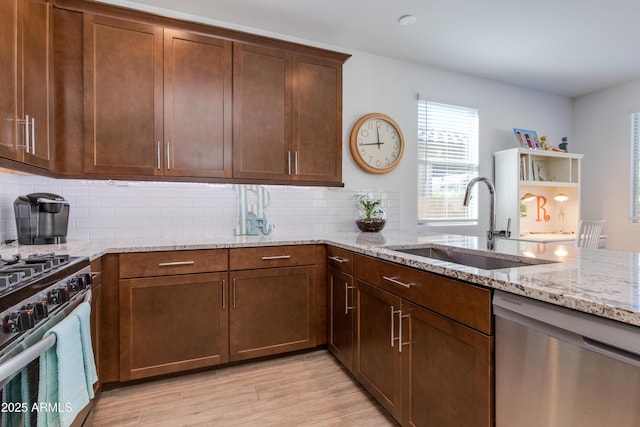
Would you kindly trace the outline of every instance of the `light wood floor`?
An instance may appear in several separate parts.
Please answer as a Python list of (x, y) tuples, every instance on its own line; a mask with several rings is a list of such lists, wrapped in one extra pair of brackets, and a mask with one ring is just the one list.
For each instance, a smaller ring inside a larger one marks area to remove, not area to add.
[(396, 425), (380, 407), (326, 350), (236, 366), (141, 384), (103, 392), (84, 426), (279, 426), (361, 426), (372, 427)]

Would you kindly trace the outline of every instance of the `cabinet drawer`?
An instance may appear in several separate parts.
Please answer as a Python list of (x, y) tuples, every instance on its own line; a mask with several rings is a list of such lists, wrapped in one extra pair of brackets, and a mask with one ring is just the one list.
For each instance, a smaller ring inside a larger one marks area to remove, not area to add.
[(280, 246), (266, 247), (234, 248), (230, 249), (229, 270), (241, 270), (291, 266), (302, 265), (311, 265), (316, 263), (316, 246), (312, 245), (305, 245), (301, 246)]
[(351, 275), (353, 274), (353, 253), (347, 250), (331, 246), (327, 246), (327, 265), (330, 267), (348, 274)]
[(489, 290), (437, 275), (369, 257), (355, 254), (354, 259), (354, 276), (360, 279), (397, 295), (409, 301), (422, 306), (487, 334), (492, 334), (491, 294)]
[(228, 251), (225, 249), (217, 250), (194, 250), (155, 252), (126, 253), (120, 255), (119, 260), (120, 278), (146, 277), (197, 273), (221, 271), (226, 271), (228, 264)]

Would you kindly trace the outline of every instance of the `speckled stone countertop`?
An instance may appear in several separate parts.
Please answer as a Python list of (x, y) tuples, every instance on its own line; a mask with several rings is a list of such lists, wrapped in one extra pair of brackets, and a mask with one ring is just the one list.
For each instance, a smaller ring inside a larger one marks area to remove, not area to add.
[(384, 231), (380, 233), (321, 233), (289, 234), (277, 232), (267, 236), (233, 236), (202, 239), (197, 238), (173, 239), (159, 238), (71, 241), (66, 244), (37, 246), (9, 245), (0, 247), (0, 255), (7, 257), (19, 252), (23, 257), (33, 253), (53, 252), (95, 258), (108, 253), (179, 250), (326, 243), (356, 252), (469, 282), (501, 290), (631, 324), (640, 327), (640, 253), (633, 253), (594, 249), (585, 249), (557, 244), (549, 244), (509, 240), (498, 240), (493, 256), (506, 259), (523, 258), (552, 261), (553, 263), (495, 270), (485, 270), (398, 252), (390, 248), (407, 248), (425, 245), (454, 247), (458, 251), (486, 251), (486, 240), (476, 237), (442, 234), (420, 235), (398, 231)]

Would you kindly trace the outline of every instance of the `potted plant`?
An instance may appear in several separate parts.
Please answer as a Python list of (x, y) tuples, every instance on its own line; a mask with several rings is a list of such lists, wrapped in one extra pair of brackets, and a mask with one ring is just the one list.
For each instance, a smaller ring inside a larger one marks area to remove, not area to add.
[(365, 232), (377, 232), (382, 230), (386, 223), (386, 214), (381, 206), (381, 200), (373, 200), (366, 195), (356, 195), (355, 197), (358, 207), (358, 216), (356, 220), (356, 224), (359, 230)]

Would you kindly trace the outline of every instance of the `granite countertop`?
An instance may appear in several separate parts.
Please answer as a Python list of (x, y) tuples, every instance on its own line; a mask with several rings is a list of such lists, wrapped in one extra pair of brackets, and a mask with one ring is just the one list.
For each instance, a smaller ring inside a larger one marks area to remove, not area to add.
[(326, 243), (356, 252), (469, 282), (501, 290), (631, 324), (640, 327), (640, 253), (621, 252), (598, 249), (587, 249), (561, 244), (550, 244), (511, 240), (497, 240), (494, 256), (504, 258), (523, 257), (549, 261), (553, 263), (495, 270), (484, 270), (443, 261), (428, 259), (395, 251), (390, 248), (411, 247), (423, 245), (447, 245), (461, 251), (486, 250), (486, 240), (477, 237), (443, 234), (418, 234), (392, 230), (379, 233), (359, 233), (355, 232), (290, 234), (279, 232), (266, 236), (231, 236), (202, 239), (196, 238), (173, 239), (163, 238), (70, 241), (66, 244), (37, 246), (9, 245), (0, 247), (0, 255), (7, 258), (16, 253), (26, 256), (32, 253), (54, 252), (87, 257), (94, 259), (108, 253), (264, 246)]

